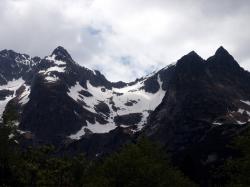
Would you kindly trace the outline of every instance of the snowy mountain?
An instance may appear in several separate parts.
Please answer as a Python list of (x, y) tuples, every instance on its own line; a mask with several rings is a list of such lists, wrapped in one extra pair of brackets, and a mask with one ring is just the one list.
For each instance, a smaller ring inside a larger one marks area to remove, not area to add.
[[(69, 139), (77, 140), (85, 135), (93, 133), (106, 133), (118, 127), (126, 128), (133, 133), (141, 130), (145, 125), (149, 115), (160, 103), (166, 92), (163, 86), (163, 81), (159, 72), (142, 78), (130, 83), (125, 83), (121, 82), (113, 83), (107, 80), (100, 72), (91, 70), (80, 66), (75, 62), (64, 48), (59, 47), (54, 50), (52, 54), (42, 59), (38, 58), (32, 58), (27, 55), (17, 53), (5, 50), (1, 52), (0, 64), (1, 68), (0, 105), (0, 117), (4, 119), (4, 114), (14, 107), (18, 114), (14, 122), (18, 127), (19, 131), (23, 133), (30, 133), (35, 138), (41, 139), (46, 141), (52, 139), (62, 140)], [(150, 84), (154, 84), (151, 88)]]
[(227, 142), (235, 135), (248, 127), (250, 116), (250, 73), (242, 69), (232, 56), (222, 47), (217, 50), (214, 56), (204, 60), (194, 52), (189, 53), (176, 62), (156, 72), (129, 83), (119, 82), (114, 83), (109, 81), (98, 71), (81, 67), (69, 54), (63, 47), (58, 47), (46, 58), (32, 57), (9, 50), (0, 51), (0, 118), (5, 123), (14, 125), (16, 129), (10, 137), (15, 139), (24, 146), (51, 143), (70, 152), (86, 152), (90, 155), (104, 154), (117, 148), (127, 142), (132, 141), (143, 134), (161, 143), (174, 153), (178, 153), (187, 150), (199, 148), (200, 152), (200, 159), (206, 155), (214, 154), (216, 146), (218, 152), (225, 152)]

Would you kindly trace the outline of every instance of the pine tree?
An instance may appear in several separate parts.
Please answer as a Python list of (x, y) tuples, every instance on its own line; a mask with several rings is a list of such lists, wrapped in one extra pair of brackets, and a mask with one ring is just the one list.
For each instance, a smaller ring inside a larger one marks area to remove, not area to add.
[(183, 174), (171, 165), (169, 160), (162, 150), (158, 146), (143, 137), (137, 144), (131, 144), (124, 147), (119, 153), (115, 153), (109, 157), (104, 160), (103, 164), (97, 167), (96, 171), (92, 177), (89, 177), (89, 180), (86, 186), (95, 187), (136, 187), (140, 186), (149, 187), (166, 187), (168, 186), (173, 187), (196, 186), (182, 175)]
[(228, 185), (226, 186), (235, 187), (249, 187), (250, 185), (250, 131), (248, 131), (248, 132), (236, 138), (234, 142), (232, 147), (236, 150), (239, 151), (240, 155), (236, 158), (230, 159), (225, 163), (224, 169), (223, 171), (225, 176), (229, 178)]

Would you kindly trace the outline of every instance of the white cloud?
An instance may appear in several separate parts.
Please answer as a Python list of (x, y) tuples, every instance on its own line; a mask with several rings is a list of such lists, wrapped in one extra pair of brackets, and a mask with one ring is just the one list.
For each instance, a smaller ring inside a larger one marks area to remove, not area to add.
[[(206, 58), (214, 53), (217, 47), (222, 45), (232, 53), (238, 61), (243, 63), (244, 67), (250, 67), (249, 62), (250, 55), (249, 51), (250, 45), (250, 28), (248, 24), (250, 17), (249, 1), (245, 0), (233, 1), (235, 0), (210, 1), (200, 0), (177, 1), (163, 0), (53, 0), (1, 0), (0, 5), (0, 20), (1, 24), (0, 35), (0, 48), (6, 48), (34, 55), (44, 56), (50, 53), (56, 46), (60, 45), (64, 46), (79, 63), (90, 68), (97, 68), (111, 80), (115, 81), (120, 80), (129, 81), (141, 76), (148, 72), (161, 68), (176, 60), (185, 54), (192, 50), (196, 50), (202, 57)], [(125, 64), (121, 63), (122, 57), (129, 57), (130, 62)]]

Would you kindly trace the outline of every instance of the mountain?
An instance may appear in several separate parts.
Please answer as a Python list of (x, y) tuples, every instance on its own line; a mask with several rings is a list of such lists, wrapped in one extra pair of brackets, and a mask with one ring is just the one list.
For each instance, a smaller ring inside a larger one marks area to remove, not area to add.
[(24, 146), (46, 144), (53, 144), (63, 151), (71, 154), (77, 152), (85, 152), (88, 156), (93, 157), (111, 152), (143, 135), (161, 143), (175, 156), (177, 163), (185, 169), (191, 168), (197, 164), (201, 167), (206, 167), (209, 163), (218, 161), (233, 154), (226, 145), (231, 141), (233, 137), (247, 129), (250, 118), (250, 73), (241, 68), (234, 58), (221, 46), (213, 56), (205, 60), (193, 51), (184, 56), (175, 63), (153, 73), (129, 83), (119, 82), (110, 82), (98, 71), (85, 68), (76, 63), (67, 51), (62, 47), (58, 47), (49, 55), (44, 58), (34, 57), (24, 54), (20, 54), (10, 50), (4, 50), (0, 52), (0, 116), (4, 123), (12, 123), (17, 127), (10, 138), (15, 138), (18, 143)]
[[(204, 60), (194, 52), (189, 53), (177, 61), (174, 72), (168, 85), (167, 91), (161, 103), (151, 115), (148, 123), (149, 127), (146, 130), (148, 134), (163, 142), (170, 142), (171, 146), (174, 150), (184, 149), (183, 145), (195, 143), (204, 137), (205, 134), (200, 132), (206, 132), (218, 127), (233, 124), (241, 126), (249, 122), (250, 92), (250, 73), (242, 69), (234, 59), (224, 48), (220, 47), (216, 52), (214, 56), (210, 57), (208, 60)], [(177, 138), (175, 135), (181, 135)]]
[(154, 74), (142, 78), (130, 83), (118, 82), (114, 83), (109, 81), (98, 71), (92, 71), (77, 64), (63, 47), (57, 47), (51, 54), (42, 59), (37, 57), (32, 58), (24, 54), (19, 54), (9, 50), (5, 50), (0, 53), (1, 78), (0, 97), (0, 111), (4, 121), (9, 112), (14, 108), (17, 114), (15, 119), (11, 119), (18, 127), (18, 132), (29, 135), (34, 142), (47, 143), (52, 143), (56, 145), (60, 145), (70, 141), (80, 139), (82, 135), (86, 136), (93, 133), (106, 133), (118, 127), (124, 128), (132, 134), (141, 130), (145, 125), (148, 116), (160, 103), (165, 94), (164, 86), (159, 73)]

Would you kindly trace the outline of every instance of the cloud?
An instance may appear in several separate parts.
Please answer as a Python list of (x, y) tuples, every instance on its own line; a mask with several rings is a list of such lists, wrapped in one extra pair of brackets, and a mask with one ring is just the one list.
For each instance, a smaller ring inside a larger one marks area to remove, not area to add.
[(82, 65), (94, 69), (98, 69), (107, 76), (109, 80), (116, 81), (121, 80), (130, 81), (147, 73), (161, 68), (175, 61), (182, 56), (192, 50), (197, 51), (202, 57), (206, 58), (212, 55), (217, 48), (222, 45), (245, 67), (250, 69), (250, 34), (250, 27), (248, 23), (250, 18), (250, 2), (246, 0), (225, 0), (217, 1), (197, 0), (177, 1), (163, 0), (80, 0), (0, 0), (0, 20), (1, 24), (0, 35), (0, 49), (11, 49), (28, 54), (42, 56), (48, 55), (53, 49), (59, 45), (64, 46), (71, 54), (74, 59)]

